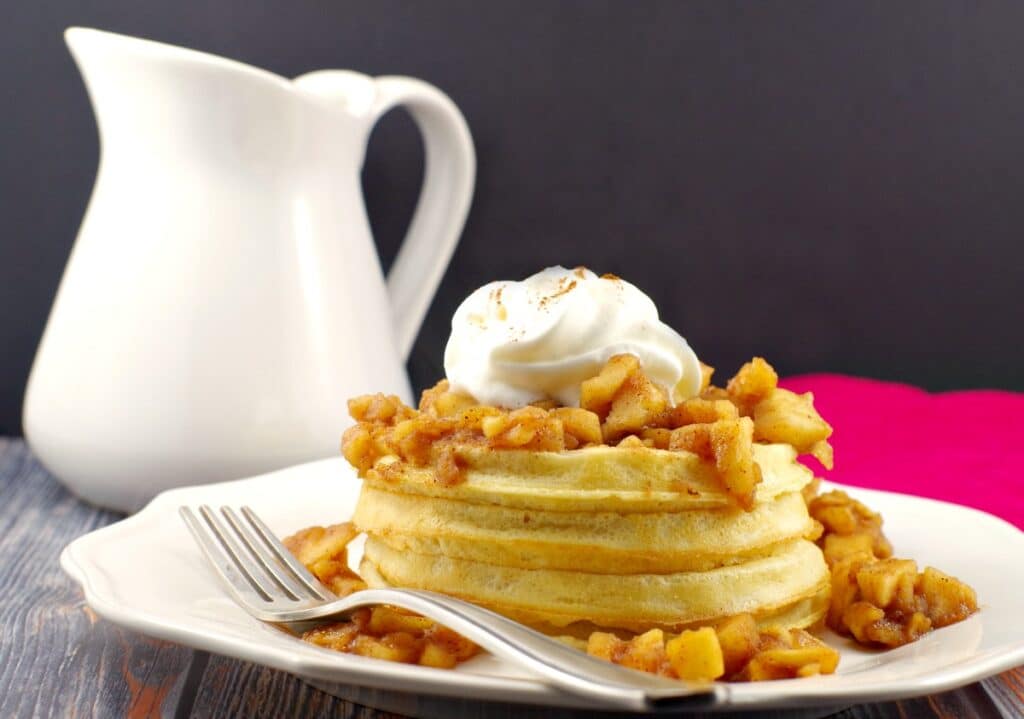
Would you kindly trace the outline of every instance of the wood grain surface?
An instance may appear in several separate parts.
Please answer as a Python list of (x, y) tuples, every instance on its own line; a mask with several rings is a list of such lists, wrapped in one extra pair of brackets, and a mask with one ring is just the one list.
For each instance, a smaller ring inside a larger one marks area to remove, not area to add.
[[(93, 508), (75, 499), (39, 465), (21, 440), (0, 438), (0, 709), (0, 717), (113, 717), (178, 719), (216, 717), (343, 717), (355, 719), (397, 719), (399, 715), (376, 711), (329, 695), (286, 673), (149, 638), (121, 628), (97, 617), (85, 604), (79, 587), (61, 571), (57, 559), (62, 548), (75, 537), (120, 519), (118, 515)], [(843, 719), (886, 719), (890, 717), (1003, 718), (1024, 717), (1024, 667), (955, 691), (912, 700), (853, 707), (834, 715)], [(529, 711), (530, 716), (560, 716), (559, 711)]]

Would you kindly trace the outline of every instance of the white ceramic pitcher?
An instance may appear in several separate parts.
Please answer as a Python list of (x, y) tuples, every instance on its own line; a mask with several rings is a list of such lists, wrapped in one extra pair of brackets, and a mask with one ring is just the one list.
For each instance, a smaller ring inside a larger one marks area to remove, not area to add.
[[(290, 80), (240, 63), (169, 45), (74, 27), (65, 37), (85, 80), (98, 122), (101, 156), (95, 186), (35, 360), (25, 401), (23, 430), (40, 460), (77, 495), (101, 505), (131, 512), (164, 488), (240, 477), (338, 453), (340, 435), (348, 424), (346, 399), (354, 394), (382, 391), (410, 398), (404, 362), (461, 232), (472, 195), (476, 160), (466, 122), (450, 99), (429, 84), (406, 77), (371, 78), (351, 71), (321, 70)], [(407, 237), (385, 283), (369, 230), (359, 179), (368, 137), (377, 118), (396, 105), (407, 106), (424, 136), (426, 169), (423, 189)]]

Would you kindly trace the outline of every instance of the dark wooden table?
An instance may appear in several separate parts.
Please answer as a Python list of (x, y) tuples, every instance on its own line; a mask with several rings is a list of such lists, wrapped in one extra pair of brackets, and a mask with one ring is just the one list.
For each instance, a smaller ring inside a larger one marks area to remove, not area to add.
[[(71, 539), (121, 518), (77, 501), (37, 463), (22, 441), (0, 437), (0, 717), (174, 717), (390, 717), (396, 716), (339, 700), (286, 673), (149, 638), (118, 627), (95, 616), (85, 604), (80, 589), (59, 569), (58, 553)], [(909, 701), (858, 706), (839, 713), (835, 717), (1024, 717), (1024, 671), (1023, 667), (958, 690)]]

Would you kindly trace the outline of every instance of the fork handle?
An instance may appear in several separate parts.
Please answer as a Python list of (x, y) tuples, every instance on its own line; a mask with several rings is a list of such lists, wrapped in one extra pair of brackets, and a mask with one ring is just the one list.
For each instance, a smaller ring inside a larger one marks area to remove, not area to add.
[(400, 590), (381, 588), (357, 592), (331, 604), (341, 613), (363, 606), (389, 604), (419, 613), (462, 634), (496, 656), (511, 662), (561, 689), (624, 709), (677, 711), (681, 709), (700, 709), (724, 700), (728, 688), (720, 684), (673, 680), (625, 668), (591, 656), (487, 609), (449, 596), (422, 590)]

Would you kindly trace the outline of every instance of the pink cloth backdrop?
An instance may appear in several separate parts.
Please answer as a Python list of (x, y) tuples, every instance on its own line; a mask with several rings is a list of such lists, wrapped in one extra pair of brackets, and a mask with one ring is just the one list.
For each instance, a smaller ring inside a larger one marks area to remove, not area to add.
[(982, 509), (1024, 529), (1024, 394), (991, 390), (930, 393), (912, 386), (830, 374), (817, 374), (787, 378), (780, 385), (797, 392), (813, 391), (817, 410), (834, 427), (835, 469), (829, 472), (817, 467), (821, 475), (839, 483), (930, 497)]

